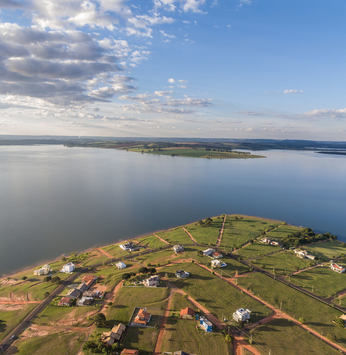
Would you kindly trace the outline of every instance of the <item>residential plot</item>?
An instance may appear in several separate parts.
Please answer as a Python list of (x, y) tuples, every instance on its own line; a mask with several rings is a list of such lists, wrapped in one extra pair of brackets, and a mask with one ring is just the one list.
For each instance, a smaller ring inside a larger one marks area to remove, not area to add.
[(328, 241), (330, 240), (322, 242), (312, 244), (305, 247), (303, 247), (314, 254), (314, 255), (328, 259), (334, 259), (338, 257), (342, 254), (346, 254), (346, 248), (345, 248), (343, 243), (336, 240)]
[(157, 339), (158, 334), (158, 330), (154, 328), (149, 328), (129, 327), (125, 338), (122, 344), (123, 347), (129, 349), (133, 348), (134, 349), (140, 349), (148, 354), (152, 354), (154, 350)]
[(266, 355), (269, 353), (283, 355), (302, 354), (325, 355), (336, 355), (340, 353), (324, 342), (288, 320), (284, 319), (276, 319), (268, 323), (257, 328), (252, 331), (253, 341), (253, 346), (256, 347), (261, 354)]
[(282, 222), (277, 221), (258, 218), (243, 216), (245, 217), (233, 216), (227, 216), (224, 230), (222, 239), (220, 245), (220, 249), (227, 251), (231, 251), (235, 248), (239, 248), (246, 243), (252, 239), (259, 237), (261, 232), (268, 230), (277, 226)]
[[(232, 277), (236, 274), (240, 274), (245, 273), (250, 271), (250, 268), (246, 265), (230, 257), (225, 256), (220, 260), (228, 265), (219, 269), (220, 270), (222, 270), (223, 275), (227, 277)], [(208, 266), (211, 259), (209, 258)], [(207, 256), (203, 258), (207, 259)]]
[[(330, 297), (341, 291), (346, 289), (346, 274), (342, 273), (340, 274), (332, 270), (327, 266), (322, 267), (316, 267), (312, 269), (307, 270), (297, 274), (291, 277), (291, 282), (299, 286), (302, 286), (306, 288), (310, 291), (320, 296), (325, 297)], [(345, 267), (345, 265), (341, 264), (339, 265)]]
[(267, 244), (259, 242), (254, 242), (254, 243), (247, 245), (244, 247), (238, 250), (233, 254), (238, 255), (243, 259), (251, 259), (260, 256), (264, 256), (268, 254), (277, 252), (282, 250), (280, 247), (274, 246)]
[(238, 284), (275, 307), (285, 312), (297, 320), (302, 316), (305, 320), (307, 325), (321, 334), (325, 336), (331, 332), (336, 336), (338, 342), (346, 346), (346, 330), (338, 326), (334, 325), (333, 320), (343, 313), (325, 304), (265, 275), (261, 273), (253, 273), (248, 277), (238, 278)]
[(283, 238), (287, 236), (288, 235), (301, 230), (301, 228), (300, 227), (292, 226), (286, 224), (282, 224), (277, 228), (267, 233), (267, 237), (272, 238), (278, 240)]
[(100, 248), (102, 249), (111, 255), (115, 258), (120, 258), (124, 256), (127, 256), (132, 253), (130, 251), (126, 251), (120, 248), (120, 245), (124, 243), (124, 242), (125, 241), (121, 242), (107, 246)]
[(158, 237), (159, 236), (163, 239), (172, 244), (191, 244), (193, 243), (186, 233), (182, 228), (183, 227), (177, 227), (179, 228), (174, 228), (164, 232), (157, 233)]
[(170, 248), (165, 250), (164, 250), (139, 256), (135, 258), (136, 260), (143, 263), (147, 265), (149, 264), (153, 265), (158, 266), (158, 264), (163, 265), (170, 261), (181, 257), (180, 255), (176, 255), (173, 250)]
[(216, 217), (212, 217), (212, 221), (210, 225), (208, 226), (202, 226), (197, 223), (193, 223), (185, 226), (186, 230), (190, 233), (197, 243), (207, 245), (210, 243), (213, 245), (215, 245), (217, 241), (220, 231), (222, 224), (223, 220), (224, 219), (220, 216)]
[(167, 244), (160, 240), (160, 239), (153, 235), (149, 235), (141, 238), (136, 239), (136, 243), (139, 243), (140, 246), (143, 246), (152, 249), (158, 249), (161, 247), (167, 247)]
[(302, 259), (296, 256), (291, 252), (281, 252), (275, 254), (259, 258), (252, 261), (253, 264), (258, 266), (271, 272), (275, 272), (275, 274), (279, 275), (283, 275), (294, 272), (298, 270), (306, 268), (310, 265), (314, 263), (307, 259)]
[(271, 311), (259, 302), (253, 299), (226, 282), (213, 275), (208, 271), (192, 263), (185, 263), (179, 264), (179, 268), (191, 273), (191, 276), (185, 279), (179, 279), (175, 277), (176, 265), (167, 266), (162, 268), (160, 271), (163, 275), (167, 275), (170, 281), (180, 288), (215, 315), (221, 320), (223, 316), (231, 320), (233, 312), (239, 308), (248, 308), (253, 311), (254, 316), (257, 320), (267, 316)]

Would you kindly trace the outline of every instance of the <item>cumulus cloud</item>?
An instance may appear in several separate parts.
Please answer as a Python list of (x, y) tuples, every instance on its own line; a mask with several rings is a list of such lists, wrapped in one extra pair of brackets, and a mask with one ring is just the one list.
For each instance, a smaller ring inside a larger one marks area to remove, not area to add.
[(171, 83), (175, 83), (175, 79), (171, 78), (167, 80), (169, 81), (167, 82)]
[(302, 93), (303, 93), (303, 90), (297, 90), (291, 89), (289, 90), (284, 90), (283, 93), (286, 94)]
[(242, 110), (240, 111), (235, 111), (235, 113), (238, 113), (243, 115), (252, 116), (261, 116), (264, 114), (262, 113), (252, 111), (248, 111)]
[(204, 13), (201, 9), (201, 7), (205, 4), (206, 0), (154, 0), (155, 7), (156, 9), (161, 8), (162, 8), (168, 11), (174, 11), (178, 8), (184, 12), (187, 12)]
[(337, 119), (342, 119), (346, 118), (346, 108), (342, 108), (344, 109), (318, 109), (310, 111), (304, 113), (303, 117), (308, 118), (320, 118), (324, 119), (328, 118)]

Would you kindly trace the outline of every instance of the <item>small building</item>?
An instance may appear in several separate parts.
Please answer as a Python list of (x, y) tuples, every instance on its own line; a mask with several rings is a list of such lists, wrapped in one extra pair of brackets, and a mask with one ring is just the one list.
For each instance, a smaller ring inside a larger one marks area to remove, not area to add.
[(58, 306), (71, 306), (71, 298), (67, 297), (63, 297), (63, 299), (62, 297), (58, 304)]
[(180, 316), (180, 318), (187, 319), (194, 319), (195, 313), (196, 312), (192, 309), (188, 307), (184, 308), (186, 309), (181, 309)]
[(314, 258), (316, 257), (310, 254), (307, 253), (309, 252), (305, 250), (295, 249), (294, 248), (294, 252), (298, 257), (303, 258), (307, 258), (312, 260), (316, 259)]
[(88, 287), (86, 283), (83, 282), (76, 288), (82, 292), (80, 293), (82, 293), (88, 289)]
[(124, 244), (119, 245), (120, 248), (126, 251), (133, 251), (135, 250), (133, 242), (129, 242)]
[(204, 256), (210, 256), (217, 251), (211, 248), (209, 248), (203, 251)]
[(115, 264), (118, 269), (123, 269), (127, 267), (127, 266), (124, 262), (120, 262), (116, 264)]
[(143, 282), (144, 286), (149, 287), (157, 287), (159, 285), (160, 281), (158, 275), (154, 275), (150, 277), (149, 278), (144, 280)]
[(175, 245), (174, 244), (173, 249), (176, 254), (183, 252), (184, 252), (184, 247), (180, 245)]
[(126, 349), (122, 349), (124, 350), (119, 354), (122, 355), (139, 355), (139, 350)]
[(61, 272), (68, 273), (70, 273), (74, 271), (75, 270), (75, 266), (72, 262), (68, 262), (70, 263), (65, 264), (62, 268)]
[(47, 264), (43, 266), (41, 266), (43, 267), (39, 269), (34, 271), (34, 275), (46, 275), (52, 272), (52, 270), (48, 264)]
[(209, 320), (202, 316), (200, 318), (200, 327), (203, 329), (207, 332), (212, 332), (212, 324)]
[(282, 246), (279, 242), (275, 241), (271, 241), (270, 244), (270, 245), (282, 247)]
[(138, 313), (134, 320), (134, 323), (140, 325), (145, 325), (149, 322), (151, 318), (151, 314), (146, 312), (146, 309), (142, 308), (141, 308)]
[(78, 306), (81, 306), (90, 305), (93, 301), (94, 300), (93, 297), (87, 297), (83, 296), (77, 303)]
[(88, 275), (84, 276), (82, 280), (88, 287), (88, 289), (90, 288), (93, 283), (97, 280), (97, 276), (91, 275)]
[(343, 273), (345, 272), (345, 268), (342, 268), (344, 267), (338, 265), (335, 263), (331, 263), (330, 268), (334, 271), (338, 272), (339, 273)]
[(211, 264), (212, 268), (218, 268), (227, 266), (227, 264), (221, 261), (222, 260), (215, 259), (211, 261)]
[(78, 289), (72, 289), (67, 293), (66, 297), (73, 299), (76, 298), (80, 297), (81, 293), (82, 292)]
[(223, 257), (223, 254), (218, 252), (214, 252), (211, 256), (215, 259), (218, 259)]
[(250, 319), (251, 311), (249, 309), (245, 309), (241, 308), (237, 310), (233, 314), (233, 318), (235, 321), (244, 322), (249, 320)]
[(262, 241), (260, 242), (270, 244), (271, 243), (271, 239), (270, 239), (267, 237), (264, 238), (260, 240)]
[(122, 336), (126, 329), (126, 326), (123, 324), (121, 323), (116, 326), (114, 326), (110, 332), (104, 332), (101, 336), (101, 341), (105, 344), (109, 345), (113, 345), (115, 341), (116, 342), (119, 342)]
[(185, 278), (190, 276), (190, 273), (187, 272), (182, 270), (178, 270), (175, 272), (175, 276), (179, 278)]
[(306, 258), (313, 260), (315, 260), (316, 257), (314, 255), (308, 254), (307, 253)]

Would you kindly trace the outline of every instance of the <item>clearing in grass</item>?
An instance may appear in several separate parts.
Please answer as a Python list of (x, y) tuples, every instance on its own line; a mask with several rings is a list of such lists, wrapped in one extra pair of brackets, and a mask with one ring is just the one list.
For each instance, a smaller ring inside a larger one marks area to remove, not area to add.
[(139, 243), (140, 246), (152, 249), (158, 249), (163, 247), (167, 247), (167, 244), (160, 240), (160, 239), (153, 235), (149, 235), (138, 239), (136, 239), (136, 243)]
[(158, 334), (158, 330), (154, 328), (147, 328), (129, 327), (126, 334), (125, 338), (122, 343), (122, 347), (129, 349), (140, 349), (146, 354), (152, 354), (154, 350), (156, 343)]

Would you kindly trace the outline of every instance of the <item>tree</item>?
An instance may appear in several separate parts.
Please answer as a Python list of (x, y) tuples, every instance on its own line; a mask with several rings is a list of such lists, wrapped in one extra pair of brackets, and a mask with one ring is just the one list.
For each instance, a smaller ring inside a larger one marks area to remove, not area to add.
[(233, 339), (231, 335), (229, 334), (228, 333), (225, 337), (225, 340), (230, 343), (234, 342), (233, 341)]
[(125, 273), (122, 275), (122, 279), (125, 280), (126, 280), (130, 279), (131, 275), (129, 273)]
[(71, 301), (71, 305), (74, 306), (76, 305), (77, 301), (77, 299), (76, 298), (72, 298)]
[(305, 318), (304, 317), (300, 317), (299, 320), (300, 323), (305, 324), (306, 322)]
[(27, 278), (27, 276), (23, 276), (22, 279), (22, 280), (26, 280)]
[(51, 276), (48, 276), (44, 277), (44, 282), (47, 282), (51, 281), (52, 277), (51, 279)]
[(105, 324), (106, 320), (106, 318), (104, 314), (102, 313), (98, 313), (94, 318), (95, 323), (97, 327), (101, 327)]
[(345, 328), (345, 325), (344, 320), (340, 319), (342, 318), (337, 317), (334, 321), (336, 324), (343, 328)]
[(150, 274), (155, 274), (156, 273), (156, 269), (154, 268), (149, 268), (148, 271)]
[(47, 298), (50, 294), (48, 291), (44, 293), (44, 297)]
[(61, 282), (61, 280), (59, 276), (54, 276), (51, 280), (52, 283), (56, 284), (60, 284)]

